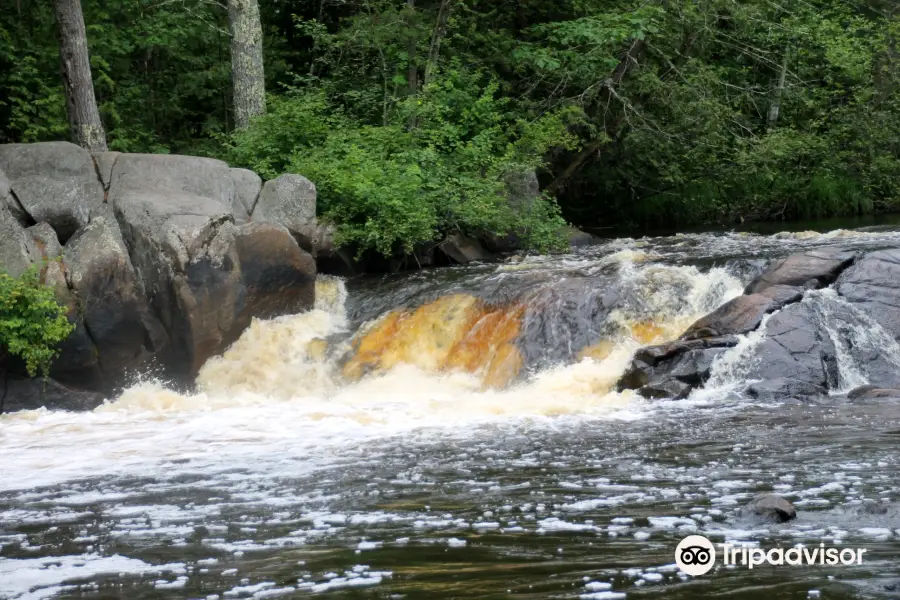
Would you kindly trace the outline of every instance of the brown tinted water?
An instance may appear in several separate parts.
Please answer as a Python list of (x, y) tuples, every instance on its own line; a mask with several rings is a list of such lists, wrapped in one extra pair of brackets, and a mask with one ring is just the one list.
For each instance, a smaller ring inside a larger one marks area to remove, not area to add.
[[(226, 355), (206, 365), (193, 395), (174, 393), (158, 382), (142, 382), (91, 414), (31, 411), (0, 418), (0, 598), (499, 598), (840, 598), (900, 598), (900, 412), (892, 401), (852, 402), (828, 396), (803, 404), (787, 399), (762, 404), (742, 396), (741, 347), (724, 357), (707, 388), (682, 401), (647, 401), (613, 389), (634, 348), (675, 337), (694, 319), (733, 297), (772, 258), (800, 249), (839, 244), (863, 249), (900, 246), (900, 233), (888, 231), (778, 234), (697, 234), (639, 240), (619, 239), (566, 255), (354, 281), (320, 280), (317, 311), (269, 322), (257, 322)], [(768, 548), (829, 545), (867, 549), (863, 565), (847, 566), (728, 568), (720, 564), (703, 577), (683, 576), (673, 564), (675, 545), (689, 534)], [(800, 518), (785, 525), (764, 524), (741, 515), (740, 508), (762, 491), (774, 491), (794, 500)], [(827, 320), (834, 299), (826, 292), (808, 297)], [(850, 350), (841, 371), (848, 380), (862, 376)], [(894, 354), (897, 343), (863, 330), (864, 334)]]

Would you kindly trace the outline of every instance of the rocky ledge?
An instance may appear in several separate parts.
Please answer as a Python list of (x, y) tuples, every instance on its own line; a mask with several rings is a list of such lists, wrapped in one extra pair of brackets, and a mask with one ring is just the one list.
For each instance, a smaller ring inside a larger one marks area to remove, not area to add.
[(316, 274), (315, 249), (327, 243), (327, 232), (316, 223), (314, 185), (299, 175), (285, 175), (264, 184), (256, 174), (213, 159), (183, 156), (106, 153), (92, 155), (67, 141), (22, 145), (0, 145), (0, 266), (14, 276), (37, 264), (43, 281), (54, 288), (76, 329), (63, 345), (48, 382), (24, 378), (21, 366), (9, 359), (3, 364), (0, 394), (6, 411), (39, 406), (80, 409), (92, 408), (138, 373), (150, 372), (175, 382), (189, 384), (206, 359), (221, 352), (240, 335), (254, 317), (266, 318), (305, 311), (313, 306)]
[[(617, 388), (636, 390), (646, 398), (683, 398), (710, 379), (715, 361), (740, 342), (742, 336), (758, 330), (761, 334), (756, 344), (747, 344), (733, 368), (741, 370), (741, 378), (749, 382), (745, 393), (758, 398), (808, 398), (845, 389), (847, 381), (842, 380), (839, 362), (852, 353), (869, 385), (849, 393), (850, 399), (900, 397), (900, 364), (886, 346), (895, 345), (900, 336), (900, 249), (881, 250), (863, 254), (836, 247), (799, 253), (774, 262), (737, 297), (693, 324), (677, 341), (639, 349)], [(881, 333), (883, 344), (859, 343), (860, 331), (871, 335), (874, 329)], [(809, 292), (828, 287), (833, 297), (813, 297)]]

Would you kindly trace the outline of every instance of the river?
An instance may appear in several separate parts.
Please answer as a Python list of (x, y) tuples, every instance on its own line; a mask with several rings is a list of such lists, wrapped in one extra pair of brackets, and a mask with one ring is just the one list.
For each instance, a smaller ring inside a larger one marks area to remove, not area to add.
[[(320, 276), (315, 311), (253, 325), (229, 351), (205, 365), (193, 394), (177, 393), (156, 380), (140, 382), (91, 413), (32, 411), (0, 416), (0, 598), (19, 600), (86, 598), (168, 599), (205, 598), (585, 598), (599, 600), (654, 598), (827, 599), (897, 598), (900, 594), (900, 412), (893, 401), (850, 402), (836, 395), (809, 402), (749, 400), (743, 393), (742, 350), (758, 341), (750, 334), (715, 365), (710, 383), (684, 400), (646, 400), (614, 387), (637, 347), (676, 338), (693, 321), (735, 296), (773, 258), (804, 249), (833, 246), (867, 249), (900, 247), (900, 230), (886, 227), (862, 231), (694, 234), (609, 241), (564, 255), (344, 281)], [(674, 548), (686, 534), (771, 547), (835, 545), (867, 549), (862, 565), (745, 568), (720, 565), (703, 577), (684, 576), (674, 565)], [(750, 520), (739, 511), (756, 493), (774, 491), (794, 501), (800, 518), (778, 526)], [(856, 384), (861, 378), (849, 350), (841, 371)], [(853, 343), (890, 344), (863, 327)], [(828, 306), (827, 290), (804, 300)]]

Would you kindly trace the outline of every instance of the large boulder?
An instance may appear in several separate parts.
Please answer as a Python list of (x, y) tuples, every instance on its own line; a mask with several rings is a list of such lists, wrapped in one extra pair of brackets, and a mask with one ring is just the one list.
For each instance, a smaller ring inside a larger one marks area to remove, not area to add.
[(577, 248), (594, 245), (594, 244), (598, 243), (598, 238), (591, 234), (572, 226), (566, 226), (561, 229), (559, 234), (567, 240), (569, 247), (573, 248)]
[[(151, 315), (140, 283), (134, 270), (117, 224), (101, 216), (94, 220), (67, 243), (64, 250), (64, 261), (69, 286), (75, 295), (79, 325), (83, 326), (96, 358), (96, 369), (103, 387), (109, 390), (122, 383), (129, 372), (136, 372), (146, 365), (150, 358), (165, 346), (166, 335), (157, 319)], [(78, 372), (85, 367), (77, 360), (67, 369), (67, 357), (64, 353), (55, 366), (55, 375), (63, 381), (78, 385), (82, 377)]]
[(799, 301), (803, 294), (803, 289), (789, 286), (777, 285), (767, 288), (763, 292), (740, 296), (731, 300), (696, 322), (680, 337), (684, 340), (690, 340), (729, 335), (741, 335), (757, 329), (766, 315), (780, 309), (787, 304)]
[(217, 210), (225, 214), (231, 214), (235, 192), (235, 186), (228, 165), (222, 161), (209, 158), (174, 155), (122, 154), (115, 159), (111, 172), (108, 200), (115, 205), (115, 200), (139, 192), (147, 192), (170, 197), (178, 202), (187, 197), (195, 197), (207, 200), (202, 207), (198, 208), (199, 214), (208, 211), (209, 201), (217, 204)]
[(315, 244), (317, 226), (316, 215), (316, 189), (313, 183), (301, 175), (285, 174), (267, 182), (263, 185), (251, 215), (254, 222), (272, 223), (286, 227), (297, 240), (303, 249), (312, 252)]
[(833, 283), (844, 270), (856, 260), (858, 253), (839, 248), (828, 248), (815, 250), (791, 255), (777, 261), (747, 287), (745, 293), (750, 294), (763, 292), (768, 288), (776, 285), (795, 286), (811, 289), (819, 288)]
[(0, 271), (5, 271), (13, 277), (19, 276), (33, 264), (40, 257), (40, 253), (32, 237), (28, 235), (18, 220), (14, 218), (5, 205), (0, 205)]
[(255, 173), (247, 169), (231, 168), (230, 173), (234, 186), (233, 214), (237, 223), (247, 222), (253, 213), (262, 188), (262, 179)]
[(91, 410), (104, 403), (104, 396), (98, 393), (74, 389), (66, 386), (52, 379), (18, 377), (10, 374), (4, 374), (0, 383), (0, 414), (43, 407), (50, 409), (71, 410)]
[[(147, 295), (153, 312), (168, 333), (169, 345), (158, 358), (172, 376), (189, 381), (209, 357), (222, 352), (245, 329), (257, 309), (271, 316), (311, 309), (314, 289), (315, 265), (282, 228), (258, 229), (248, 225), (236, 228), (231, 210), (234, 187), (230, 171), (219, 164), (202, 162), (190, 157), (169, 157), (162, 163), (154, 156), (123, 155), (116, 162), (109, 196), (140, 282)], [(209, 170), (207, 174), (197, 180), (193, 166)], [(214, 174), (223, 178), (217, 183), (205, 180)], [(169, 180), (161, 183), (158, 176), (168, 172)], [(144, 161), (149, 165), (148, 173), (141, 174)], [(294, 284), (300, 287), (288, 293), (287, 288)]]
[(5, 172), (17, 202), (27, 214), (31, 222), (48, 222), (54, 229), (61, 241), (65, 241), (79, 229), (88, 223), (95, 208), (104, 202), (104, 193), (90, 153), (76, 145), (66, 142), (47, 142), (34, 144), (14, 144), (0, 145), (0, 170)]
[(746, 379), (757, 381), (748, 388), (751, 396), (764, 398), (809, 397), (824, 394), (838, 379), (837, 366), (834, 345), (824, 330), (814, 308), (807, 303), (797, 303), (789, 306), (769, 319), (766, 325), (765, 338), (752, 357), (748, 358), (749, 367)]
[(636, 389), (646, 397), (683, 397), (709, 379), (713, 362), (740, 336), (758, 330), (765, 321), (765, 330), (758, 345), (748, 349), (735, 366), (738, 377), (751, 382), (746, 391), (754, 397), (803, 398), (819, 395), (846, 385), (837, 358), (841, 352), (846, 362), (852, 357), (867, 378), (882, 385), (900, 383), (892, 373), (897, 369), (892, 362), (864, 344), (835, 347), (835, 338), (844, 334), (835, 330), (835, 323), (851, 324), (856, 329), (865, 328), (864, 318), (855, 312), (852, 306), (837, 300), (832, 292), (822, 291), (802, 302), (807, 291), (824, 287), (840, 277), (852, 288), (859, 283), (849, 274), (855, 272), (862, 281), (873, 280), (873, 276), (853, 266), (859, 253), (839, 248), (829, 248), (798, 253), (774, 262), (746, 288), (745, 295), (733, 299), (696, 322), (675, 342), (639, 350), (619, 384), (619, 389)]
[(130, 191), (116, 194), (112, 200), (133, 263), (154, 313), (162, 323), (170, 338), (169, 350), (161, 360), (175, 375), (190, 378), (209, 357), (222, 350), (227, 340), (232, 339), (236, 307), (244, 300), (237, 254), (234, 248), (232, 216), (219, 204), (207, 198), (186, 194), (179, 196)]
[(300, 248), (287, 229), (281, 226), (265, 223), (251, 223), (236, 228), (235, 235), (236, 249), (241, 268), (241, 282), (247, 292), (237, 320), (246, 327), (252, 317), (267, 318), (296, 313), (309, 309), (314, 303), (316, 265), (310, 254)]
[(838, 293), (855, 306), (866, 312), (891, 334), (895, 339), (900, 340), (900, 269), (900, 248), (869, 253), (852, 267), (842, 274), (835, 287)]

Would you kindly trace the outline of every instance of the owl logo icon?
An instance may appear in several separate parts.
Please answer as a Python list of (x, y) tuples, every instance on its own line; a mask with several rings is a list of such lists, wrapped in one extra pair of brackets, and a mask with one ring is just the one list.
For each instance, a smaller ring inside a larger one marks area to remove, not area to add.
[(715, 563), (715, 549), (713, 544), (710, 540), (702, 536), (694, 535), (684, 538), (678, 545), (675, 552), (675, 560), (678, 567), (685, 573), (692, 576), (699, 576), (708, 573), (713, 567)]

